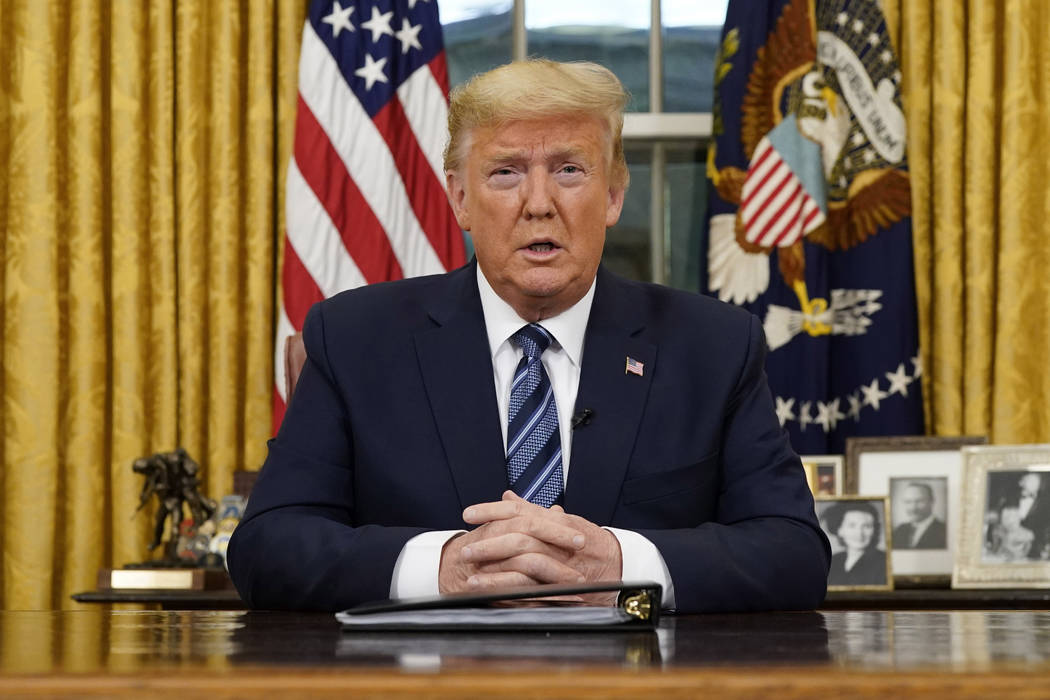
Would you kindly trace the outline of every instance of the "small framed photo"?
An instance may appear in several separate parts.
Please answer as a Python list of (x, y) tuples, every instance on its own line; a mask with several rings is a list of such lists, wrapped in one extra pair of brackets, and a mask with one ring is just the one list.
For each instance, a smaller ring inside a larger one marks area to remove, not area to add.
[(952, 584), (959, 588), (1050, 588), (1050, 445), (965, 447), (962, 452), (964, 463), (964, 509)]
[(851, 496), (817, 497), (815, 504), (818, 519), (832, 546), (832, 557), (828, 580), (828, 591), (869, 590), (893, 590), (891, 559), (888, 555), (891, 545), (891, 536), (887, 521), (888, 501), (887, 497)]
[(961, 447), (986, 443), (985, 437), (942, 437), (902, 436), (848, 438), (846, 444), (846, 488), (849, 493), (884, 494), (889, 497), (889, 518), (893, 544), (892, 567), (898, 586), (948, 586), (953, 569), (956, 532), (959, 526), (963, 471)]
[(844, 455), (804, 455), (800, 456), (809, 486), (814, 496), (834, 496), (841, 495), (843, 490), (843, 481)]

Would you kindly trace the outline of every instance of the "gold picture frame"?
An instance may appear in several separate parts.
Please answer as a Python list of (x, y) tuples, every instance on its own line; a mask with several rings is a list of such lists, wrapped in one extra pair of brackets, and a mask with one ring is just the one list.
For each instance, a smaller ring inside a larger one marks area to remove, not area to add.
[(955, 588), (1050, 588), (1050, 444), (968, 447), (962, 449), (964, 465), (964, 508), (952, 583)]
[(846, 492), (889, 496), (889, 526), (893, 532), (894, 548), (891, 555), (896, 587), (946, 588), (950, 585), (954, 562), (955, 544), (961, 518), (963, 473), (961, 447), (986, 444), (985, 436), (939, 437), (927, 436), (847, 437), (846, 446)]
[[(832, 545), (832, 560), (828, 581), (828, 591), (876, 591), (893, 590), (894, 586), (891, 558), (892, 547), (891, 534), (886, 516), (888, 512), (888, 498), (884, 496), (849, 495), (832, 497), (816, 497), (815, 502), (816, 513), (821, 526)], [(854, 561), (850, 569), (845, 569), (850, 563), (851, 530), (859, 523), (864, 523), (863, 513), (875, 516), (874, 531), (869, 534), (868, 544), (855, 548), (861, 551), (860, 558)], [(854, 517), (854, 511), (862, 514)]]
[(807, 481), (813, 496), (837, 496), (843, 494), (844, 474), (844, 455), (800, 455)]

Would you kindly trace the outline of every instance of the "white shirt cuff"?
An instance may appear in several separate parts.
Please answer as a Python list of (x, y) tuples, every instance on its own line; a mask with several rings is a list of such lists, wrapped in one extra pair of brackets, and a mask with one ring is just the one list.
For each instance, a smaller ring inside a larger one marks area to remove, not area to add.
[(653, 581), (661, 584), (663, 592), (662, 609), (673, 609), (675, 605), (674, 588), (669, 571), (663, 558), (656, 546), (644, 536), (634, 531), (610, 527), (606, 527), (619, 541), (622, 557), (622, 568), (621, 581)]
[(439, 583), (438, 579), (441, 554), (444, 546), (452, 537), (466, 531), (462, 530), (451, 530), (447, 531), (430, 531), (419, 534), (406, 542), (395, 564), (390, 587), (390, 598), (404, 598), (426, 596), (434, 596), (439, 594)]

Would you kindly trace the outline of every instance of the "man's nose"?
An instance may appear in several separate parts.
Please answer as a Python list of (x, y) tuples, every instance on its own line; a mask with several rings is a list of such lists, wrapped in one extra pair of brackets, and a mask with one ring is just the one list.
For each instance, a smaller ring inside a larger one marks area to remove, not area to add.
[(553, 217), (556, 211), (552, 188), (554, 184), (551, 176), (546, 170), (539, 168), (534, 168), (529, 171), (525, 182), (524, 201), (523, 213), (527, 219)]

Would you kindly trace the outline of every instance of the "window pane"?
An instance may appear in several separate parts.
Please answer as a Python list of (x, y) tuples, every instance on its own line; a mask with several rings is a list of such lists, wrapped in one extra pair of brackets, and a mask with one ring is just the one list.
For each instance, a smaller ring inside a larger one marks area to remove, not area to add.
[(714, 60), (719, 45), (722, 26), (724, 22), (727, 0), (663, 0), (661, 5), (664, 83), (664, 112), (711, 112), (713, 93)]
[(699, 144), (668, 144), (665, 150), (667, 165), (665, 179), (665, 225), (668, 230), (668, 274), (667, 285), (694, 292), (700, 291), (701, 271), (700, 266), (707, 198), (705, 170), (706, 148)]
[(440, 8), (444, 40), (448, 61), (450, 83), (454, 86), (465, 81), (474, 75), (511, 61), (512, 41), (512, 16), (513, 0), (442, 0)]
[(630, 183), (619, 222), (608, 230), (603, 259), (604, 264), (614, 272), (630, 279), (646, 281), (651, 278), (649, 233), (650, 227), (651, 183), (651, 170), (652, 150), (649, 146), (625, 149), (630, 175)]
[(648, 63), (650, 14), (649, 3), (635, 0), (527, 0), (525, 6), (528, 52), (529, 56), (540, 56), (560, 61), (577, 60), (595, 61), (607, 67), (616, 74), (633, 96), (628, 109), (632, 111), (649, 111), (648, 82)]

